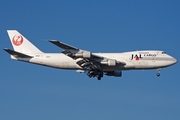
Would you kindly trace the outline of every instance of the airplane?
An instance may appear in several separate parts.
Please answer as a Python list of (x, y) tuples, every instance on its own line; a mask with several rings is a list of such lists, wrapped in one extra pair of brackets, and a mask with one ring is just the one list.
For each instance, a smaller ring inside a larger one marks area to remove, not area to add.
[(56, 40), (50, 40), (48, 41), (64, 50), (60, 53), (45, 53), (40, 50), (21, 34), (16, 30), (7, 30), (10, 40), (14, 49), (15, 50), (7, 49), (9, 48), (4, 48), (5, 51), (10, 54), (11, 58), (11, 59), (30, 63), (46, 66), (61, 69), (71, 70), (75, 70), (80, 73), (87, 73), (87, 74), (90, 78), (93, 77), (97, 77), (98, 81), (99, 80), (105, 75), (109, 76), (120, 77), (122, 76), (122, 71), (127, 70), (140, 70), (157, 69), (157, 76), (160, 76), (160, 72), (161, 68), (164, 68), (173, 65), (177, 63), (177, 60), (173, 57), (167, 54), (163, 51), (157, 50), (145, 50), (128, 52), (116, 53), (93, 53), (89, 51), (80, 49)]

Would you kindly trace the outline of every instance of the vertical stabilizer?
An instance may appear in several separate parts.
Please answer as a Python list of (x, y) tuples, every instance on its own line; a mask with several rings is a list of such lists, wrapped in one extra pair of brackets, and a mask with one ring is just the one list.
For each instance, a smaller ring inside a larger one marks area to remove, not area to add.
[(42, 53), (42, 51), (41, 51), (29, 41), (21, 34), (16, 30), (7, 30), (10, 40), (15, 51), (22, 53), (30, 53), (28, 54), (33, 53)]

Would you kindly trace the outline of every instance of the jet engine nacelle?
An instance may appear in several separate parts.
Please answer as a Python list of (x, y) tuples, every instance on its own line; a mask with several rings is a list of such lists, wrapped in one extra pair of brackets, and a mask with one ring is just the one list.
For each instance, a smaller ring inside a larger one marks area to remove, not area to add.
[(100, 64), (104, 64), (110, 66), (115, 66), (117, 62), (116, 61), (116, 60), (111, 59), (109, 60), (100, 62), (102, 63)]
[(90, 58), (91, 56), (91, 52), (83, 51), (82, 53), (78, 53), (74, 54), (74, 56), (79, 57), (86, 58)]
[(115, 66), (116, 64), (116, 60), (108, 60), (108, 66)]
[(122, 71), (110, 71), (112, 72), (107, 72), (106, 75), (109, 76), (121, 77), (122, 75)]

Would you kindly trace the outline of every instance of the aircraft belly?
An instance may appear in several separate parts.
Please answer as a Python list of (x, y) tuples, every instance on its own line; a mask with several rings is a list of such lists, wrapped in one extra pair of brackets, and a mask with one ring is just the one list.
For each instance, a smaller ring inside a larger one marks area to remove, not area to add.
[(44, 63), (45, 65), (58, 68), (63, 69), (79, 69), (79, 67), (74, 60), (66, 60), (55, 59), (51, 60), (45, 60)]
[(136, 67), (135, 68), (139, 69), (148, 68), (148, 66), (149, 66), (147, 61), (146, 61), (140, 60), (142, 61), (135, 61), (135, 63), (134, 63)]
[(101, 69), (104, 71), (110, 71), (123, 70), (133, 69), (135, 67), (132, 65), (128, 65), (130, 66), (101, 66)]
[(164, 61), (154, 61), (150, 63), (149, 66), (151, 68), (156, 68), (160, 67), (163, 68), (161, 67), (166, 66), (166, 62)]
[(37, 64), (38, 64), (51, 67), (63, 69), (82, 69), (78, 64), (77, 66), (76, 61), (64, 55), (52, 54), (46, 54), (44, 55), (43, 55), (37, 58), (32, 58), (30, 62)]
[(78, 65), (77, 65), (75, 61), (61, 61), (63, 62), (59, 62), (58, 67), (62, 69), (83, 69)]

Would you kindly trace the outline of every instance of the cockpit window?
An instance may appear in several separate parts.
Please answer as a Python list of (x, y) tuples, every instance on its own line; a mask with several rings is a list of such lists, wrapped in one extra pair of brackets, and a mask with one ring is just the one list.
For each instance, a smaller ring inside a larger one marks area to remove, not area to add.
[(166, 54), (166, 52), (162, 52), (162, 54)]

